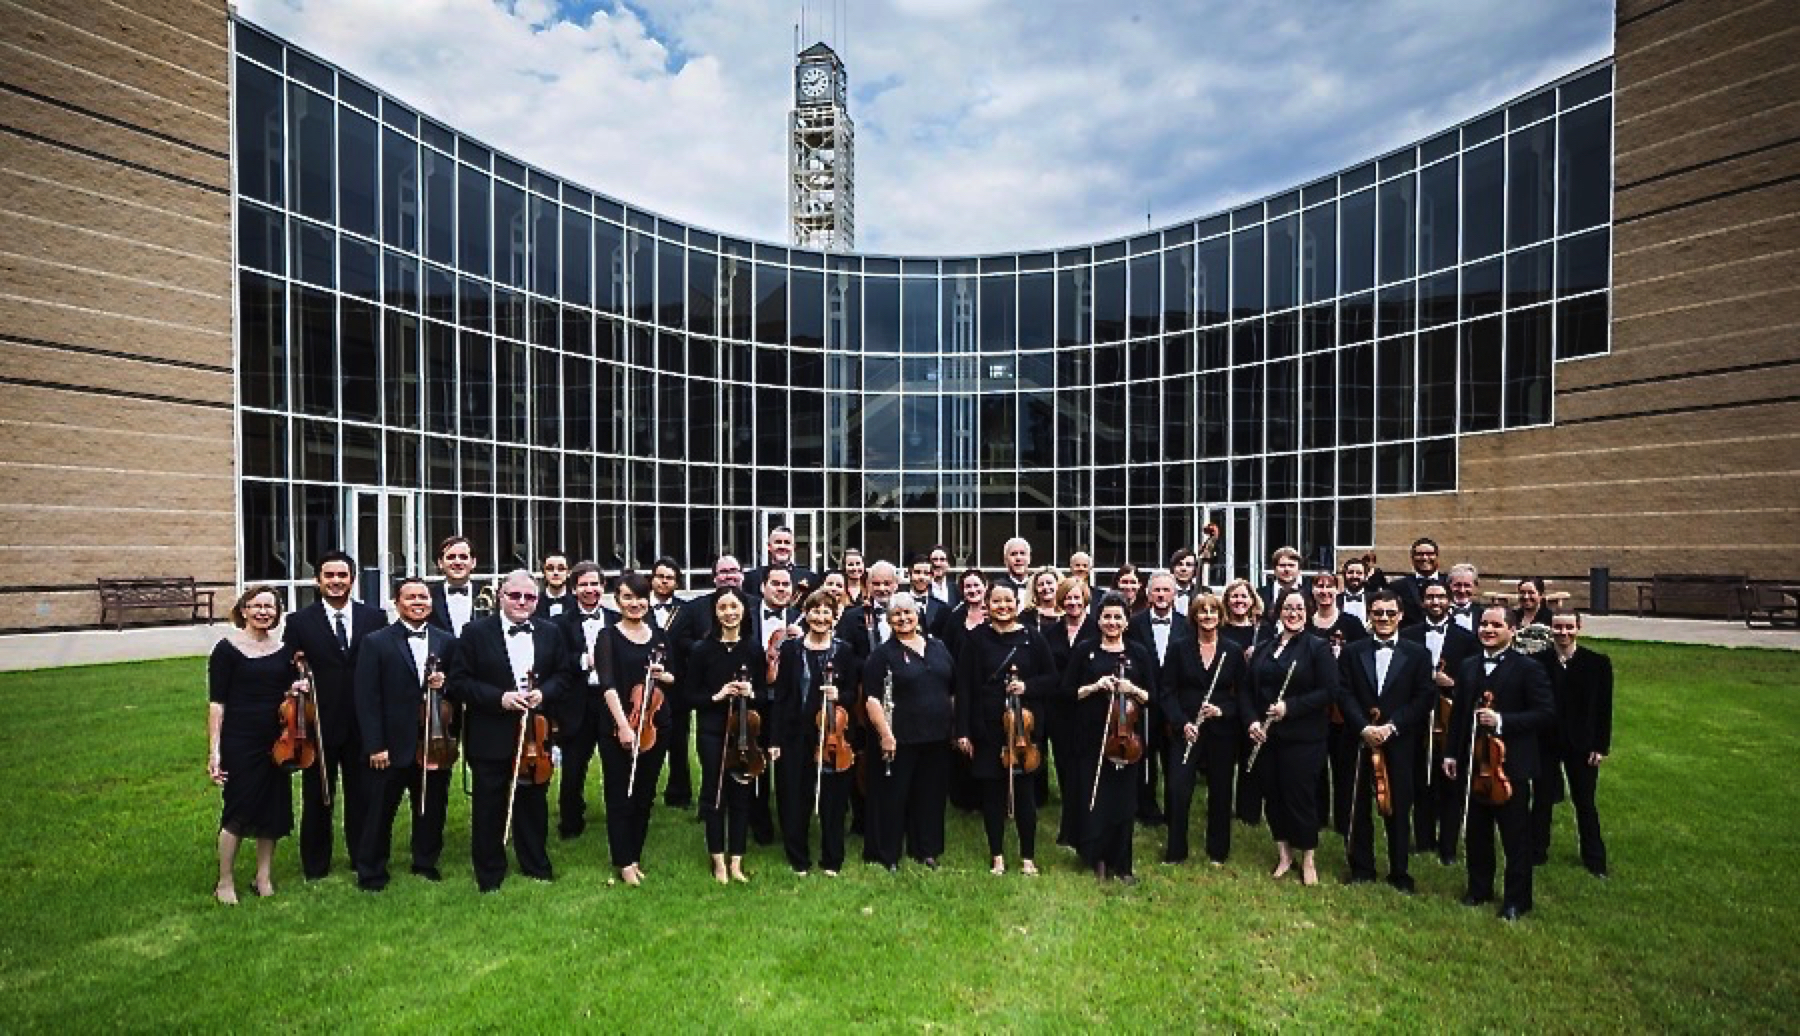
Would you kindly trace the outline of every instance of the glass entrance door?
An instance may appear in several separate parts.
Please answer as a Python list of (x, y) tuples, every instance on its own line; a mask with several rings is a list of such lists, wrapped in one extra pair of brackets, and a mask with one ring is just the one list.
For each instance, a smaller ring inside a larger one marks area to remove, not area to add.
[(394, 580), (405, 575), (424, 574), (419, 517), (418, 494), (406, 491), (356, 487), (348, 490), (349, 528), (352, 532), (350, 551), (361, 567), (358, 577), (360, 595), (365, 602), (386, 608), (391, 604)]
[[(1263, 558), (1261, 504), (1235, 504), (1231, 505), (1207, 505), (1202, 507), (1202, 581), (1216, 590), (1234, 579), (1243, 578), (1258, 586), (1262, 579)], [(1216, 527), (1216, 535), (1206, 532), (1208, 526)], [(1209, 537), (1212, 541), (1208, 549), (1207, 542)]]
[(768, 533), (778, 527), (785, 526), (793, 530), (795, 546), (793, 558), (795, 565), (821, 572), (826, 565), (825, 546), (822, 531), (822, 516), (817, 511), (785, 511), (765, 510), (760, 513), (759, 526), (761, 540), (757, 545), (757, 557), (753, 565), (767, 564), (766, 545)]

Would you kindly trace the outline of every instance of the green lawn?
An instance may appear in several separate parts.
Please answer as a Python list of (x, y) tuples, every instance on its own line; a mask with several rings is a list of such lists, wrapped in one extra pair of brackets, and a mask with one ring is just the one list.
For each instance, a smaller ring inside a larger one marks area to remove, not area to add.
[(1791, 759), (1800, 735), (1800, 654), (1610, 643), (1620, 682), (1615, 754), (1599, 788), (1614, 878), (1593, 880), (1575, 859), (1572, 818), (1561, 812), (1551, 864), (1538, 872), (1537, 911), (1517, 926), (1457, 905), (1464, 874), (1416, 856), (1420, 896), (1406, 901), (1382, 885), (1341, 887), (1342, 843), (1329, 835), (1320, 855), (1326, 883), (1314, 890), (1266, 878), (1273, 851), (1266, 832), (1239, 828), (1228, 868), (1159, 866), (1162, 832), (1140, 831), (1138, 888), (1100, 887), (1061, 850), (1045, 849), (1043, 878), (987, 875), (978, 820), (954, 813), (945, 871), (890, 874), (854, 863), (840, 880), (792, 877), (775, 849), (752, 851), (749, 888), (713, 885), (693, 817), (660, 809), (653, 823), (644, 889), (610, 885), (599, 822), (578, 842), (551, 845), (559, 879), (548, 887), (514, 877), (497, 896), (478, 897), (468, 870), (466, 805), (453, 803), (443, 885), (400, 874), (382, 896), (360, 894), (342, 866), (324, 882), (302, 883), (292, 839), (278, 850), (276, 899), (250, 898), (247, 848), (237, 910), (211, 901), (218, 795), (204, 777), (204, 662), (198, 659), (0, 675), (0, 912), (0, 1030), (483, 1029), (581, 1025), (615, 1031), (884, 1029), (1061, 1030), (1102, 1024), (1136, 1032), (1394, 1025), (1410, 1030), (1791, 1032), (1800, 1002), (1800, 890), (1788, 874), (1800, 859)]

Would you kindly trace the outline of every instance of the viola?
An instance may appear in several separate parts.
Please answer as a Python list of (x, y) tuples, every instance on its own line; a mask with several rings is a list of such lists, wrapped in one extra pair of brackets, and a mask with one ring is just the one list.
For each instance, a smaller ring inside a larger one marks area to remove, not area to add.
[(425, 661), (425, 686), (421, 707), (419, 758), (432, 768), (445, 769), (455, 764), (458, 756), (456, 740), (451, 732), (454, 725), (455, 706), (446, 699), (442, 689), (430, 687), (430, 678), (439, 672), (441, 664), (437, 656), (429, 654)]
[(312, 767), (317, 759), (318, 746), (318, 715), (311, 671), (303, 652), (295, 651), (292, 660), (307, 688), (302, 692), (290, 691), (279, 707), (281, 732), (271, 749), (271, 756), (276, 765), (290, 773)]
[[(1035, 718), (1032, 711), (1023, 707), (1022, 696), (1007, 693), (1006, 706), (1002, 717), (1004, 736), (1001, 752), (1002, 765), (1017, 773), (1028, 774), (1036, 772), (1042, 764), (1041, 751), (1034, 740)], [(1008, 684), (1018, 678), (1016, 666), (1009, 671)]]
[[(1369, 753), (1377, 806), (1381, 815), (1390, 818), (1393, 814), (1392, 793), (1385, 748), (1381, 745), (1369, 749)], [(1369, 725), (1378, 726), (1381, 722), (1381, 712), (1379, 708), (1370, 708), (1369, 713)]]
[[(1115, 690), (1110, 704), (1106, 737), (1102, 755), (1116, 766), (1121, 767), (1137, 763), (1143, 758), (1144, 742), (1142, 734), (1142, 706), (1129, 696)], [(1120, 656), (1116, 677), (1120, 682), (1127, 679), (1131, 666), (1130, 659)]]
[[(751, 707), (747, 696), (733, 696), (728, 708), (722, 771), (740, 783), (747, 784), (759, 778), (767, 771), (768, 755), (761, 743), (761, 715)], [(735, 680), (744, 683), (748, 678), (748, 669), (741, 666)]]
[(849, 712), (840, 704), (823, 701), (823, 688), (836, 686), (834, 667), (827, 661), (821, 687), (821, 708), (815, 719), (821, 733), (820, 744), (814, 760), (824, 769), (839, 773), (849, 771), (855, 763), (855, 755), (849, 739), (850, 729)]
[(656, 733), (653, 717), (664, 708), (664, 695), (653, 676), (663, 661), (664, 651), (662, 644), (654, 644), (650, 650), (644, 681), (633, 686), (630, 693), (627, 723), (634, 733), (630, 771), (628, 775), (627, 798), (631, 797), (635, 790), (635, 777), (640, 755), (656, 745)]
[[(522, 714), (523, 736), (516, 769), (517, 781), (522, 784), (541, 785), (549, 783), (554, 767), (550, 743), (553, 731), (549, 718), (534, 708)], [(527, 689), (533, 691), (538, 688), (535, 671), (527, 675)]]
[[(1504, 770), (1505, 746), (1501, 738), (1490, 733), (1478, 732), (1473, 739), (1470, 764), (1470, 796), (1492, 806), (1503, 806), (1512, 796), (1512, 785)], [(1480, 708), (1491, 709), (1496, 696), (1490, 689), (1483, 692)]]

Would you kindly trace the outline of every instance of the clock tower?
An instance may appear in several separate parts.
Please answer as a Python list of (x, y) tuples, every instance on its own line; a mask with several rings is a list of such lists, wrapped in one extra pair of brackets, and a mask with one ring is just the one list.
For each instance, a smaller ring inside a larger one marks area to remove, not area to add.
[(854, 126), (847, 112), (847, 76), (843, 62), (831, 48), (819, 42), (796, 55), (794, 84), (794, 107), (790, 115), (789, 169), (788, 184), (790, 240), (795, 247), (848, 252), (854, 248)]

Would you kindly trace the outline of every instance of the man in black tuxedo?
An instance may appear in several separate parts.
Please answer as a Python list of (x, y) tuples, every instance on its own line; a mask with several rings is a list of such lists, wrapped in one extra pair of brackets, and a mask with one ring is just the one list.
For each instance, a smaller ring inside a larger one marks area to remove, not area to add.
[(1481, 606), (1478, 600), (1479, 578), (1477, 569), (1472, 564), (1460, 563), (1449, 568), (1447, 579), (1451, 603), (1449, 615), (1456, 624), (1473, 633), (1479, 618)]
[(597, 564), (583, 559), (571, 569), (575, 605), (556, 620), (573, 663), (569, 685), (558, 713), (558, 741), (563, 769), (558, 800), (558, 833), (564, 840), (579, 837), (585, 829), (587, 773), (596, 754), (605, 706), (600, 696), (612, 676), (606, 638), (599, 637), (602, 630), (618, 622), (618, 615), (601, 604), (605, 576)]
[(750, 628), (755, 631), (758, 643), (769, 653), (777, 652), (781, 642), (787, 639), (801, 636), (803, 632), (799, 625), (801, 617), (799, 609), (794, 605), (795, 586), (791, 573), (782, 569), (773, 569), (767, 572), (757, 594), (751, 597), (752, 609)]
[[(691, 751), (691, 718), (693, 711), (678, 683), (677, 692), (669, 700), (670, 725), (667, 731), (669, 750), (666, 757), (667, 778), (664, 787), (664, 804), (674, 809), (686, 809), (693, 805)], [(680, 614), (684, 605), (679, 596), (680, 568), (673, 558), (660, 557), (653, 563), (650, 574), (650, 608), (645, 620), (668, 632)]]
[(1414, 844), (1421, 851), (1437, 850), (1441, 864), (1454, 864), (1464, 791), (1457, 782), (1442, 780), (1439, 765), (1447, 752), (1444, 735), (1432, 738), (1433, 724), (1447, 730), (1447, 722), (1456, 694), (1458, 676), (1466, 660), (1479, 654), (1482, 646), (1476, 636), (1449, 619), (1450, 600), (1448, 592), (1442, 585), (1430, 584), (1422, 591), (1426, 622), (1401, 629), (1402, 638), (1425, 647), (1432, 661), (1432, 680), (1438, 694), (1433, 703), (1437, 711), (1420, 725), (1418, 749), (1413, 773), (1415, 781)]
[(934, 595), (933, 586), (933, 563), (928, 555), (921, 554), (914, 556), (909, 566), (908, 575), (912, 594), (922, 605), (921, 628), (929, 635), (940, 639), (944, 638), (944, 627), (951, 610), (949, 605)]
[(1557, 612), (1550, 620), (1554, 659), (1546, 662), (1556, 706), (1556, 727), (1544, 740), (1544, 771), (1533, 801), (1534, 841), (1538, 864), (1547, 863), (1555, 805), (1563, 799), (1563, 775), (1575, 810), (1581, 859), (1588, 872), (1603, 879), (1607, 876), (1607, 858), (1597, 813), (1596, 794), (1599, 768), (1610, 752), (1613, 703), (1613, 670), (1609, 657), (1578, 645), (1582, 622), (1578, 611)]
[[(438, 865), (442, 847), (453, 765), (437, 766), (420, 757), (422, 700), (427, 688), (442, 690), (445, 684), (445, 663), (457, 645), (449, 633), (428, 623), (431, 607), (430, 586), (420, 577), (406, 577), (396, 587), (395, 600), (400, 620), (368, 636), (359, 651), (356, 669), (355, 698), (370, 803), (355, 858), (358, 887), (371, 892), (386, 888), (393, 827), (402, 796), (411, 795), (411, 872), (433, 882), (442, 880)], [(444, 731), (453, 744), (457, 735), (454, 720)]]
[(1003, 545), (1003, 557), (1006, 570), (994, 578), (993, 583), (997, 585), (1006, 585), (1012, 588), (1021, 607), (1032, 601), (1031, 586), (1031, 546), (1026, 539), (1014, 536)]
[(770, 531), (766, 544), (766, 563), (750, 570), (744, 574), (744, 585), (748, 592), (753, 594), (760, 593), (760, 589), (768, 572), (777, 569), (788, 571), (795, 586), (804, 583), (816, 589), (818, 585), (818, 575), (809, 569), (796, 563), (794, 559), (795, 541), (792, 529), (786, 526), (778, 526)]
[(515, 570), (501, 582), (500, 614), (470, 622), (451, 660), (448, 695), (465, 706), (465, 753), (473, 778), (471, 853), (477, 887), (484, 892), (498, 890), (507, 873), (506, 823), (511, 799), (513, 848), (522, 873), (547, 882), (554, 876), (547, 850), (547, 786), (517, 781), (514, 769), (522, 724), (539, 708), (554, 716), (561, 705), (572, 668), (563, 632), (548, 621), (532, 621), (537, 599), (537, 585), (529, 571)]
[(546, 556), (542, 563), (543, 586), (534, 616), (543, 619), (556, 619), (574, 608), (574, 599), (570, 590), (571, 569), (567, 557), (559, 553)]
[[(1124, 639), (1141, 643), (1161, 668), (1172, 651), (1180, 650), (1194, 638), (1192, 624), (1175, 608), (1176, 584), (1172, 573), (1160, 571), (1150, 577), (1145, 590), (1148, 607), (1131, 616)], [(1156, 704), (1150, 704), (1148, 718), (1149, 735), (1145, 746), (1146, 779), (1139, 784), (1137, 819), (1139, 823), (1154, 826), (1166, 822), (1162, 804), (1165, 800), (1160, 771), (1162, 758), (1166, 750), (1166, 718)]]
[(1360, 558), (1352, 558), (1343, 562), (1340, 571), (1343, 587), (1338, 599), (1338, 605), (1341, 610), (1356, 617), (1367, 625), (1366, 605), (1373, 592), (1367, 585), (1367, 565)]
[[(729, 554), (722, 554), (713, 562), (713, 591), (684, 601), (666, 628), (677, 673), (684, 671), (687, 658), (695, 646), (709, 634), (713, 624), (713, 608), (718, 588), (745, 588), (746, 575), (738, 559)], [(753, 584), (746, 592), (755, 591), (761, 584)]]
[(1373, 635), (1345, 646), (1341, 658), (1344, 692), (1341, 708), (1347, 729), (1360, 737), (1348, 849), (1351, 871), (1348, 884), (1375, 880), (1372, 802), (1375, 797), (1372, 751), (1380, 749), (1385, 757), (1392, 812), (1384, 818), (1388, 844), (1388, 883), (1406, 895), (1416, 890), (1409, 872), (1409, 818), (1414, 792), (1414, 765), (1422, 744), (1416, 730), (1429, 723), (1436, 695), (1433, 689), (1431, 655), (1421, 644), (1398, 636), (1401, 608), (1396, 595), (1385, 591), (1372, 596), (1366, 609)]
[[(1471, 772), (1471, 735), (1476, 729), (1505, 741), (1504, 771), (1512, 790), (1509, 799), (1497, 806), (1471, 796), (1466, 819), (1468, 889), (1461, 903), (1474, 907), (1493, 900), (1495, 863), (1494, 844), (1496, 826), (1505, 856), (1504, 889), (1499, 915), (1512, 922), (1532, 910), (1533, 858), (1530, 789), (1540, 772), (1540, 736), (1555, 723), (1555, 704), (1547, 673), (1535, 660), (1511, 648), (1517, 621), (1504, 605), (1484, 610), (1478, 632), (1484, 653), (1465, 662), (1459, 677), (1459, 687), (1450, 730), (1451, 756), (1443, 763), (1443, 773), (1454, 780)], [(1492, 705), (1483, 705), (1488, 692), (1493, 693)]]
[(889, 603), (899, 587), (899, 570), (890, 562), (878, 561), (869, 566), (867, 573), (868, 590), (863, 603), (845, 610), (836, 627), (835, 636), (849, 644), (859, 659), (866, 660), (874, 647), (886, 641), (891, 635), (887, 623), (887, 611)]
[(300, 856), (304, 875), (309, 881), (325, 877), (331, 870), (334, 840), (332, 814), (340, 779), (345, 846), (353, 865), (367, 812), (367, 799), (352, 684), (358, 652), (365, 638), (389, 623), (383, 610), (352, 600), (356, 569), (354, 560), (342, 551), (329, 551), (316, 562), (316, 579), (320, 600), (290, 615), (283, 631), (283, 643), (304, 654), (312, 672), (319, 716), (321, 751), (314, 767), (301, 775), (302, 813), (300, 828)]
[(940, 544), (933, 546), (928, 556), (932, 570), (930, 595), (940, 601), (948, 608), (951, 604), (951, 591), (950, 556), (946, 547)]
[(437, 566), (445, 578), (444, 583), (432, 585), (432, 610), (429, 620), (431, 624), (459, 637), (471, 619), (482, 617), (485, 613), (477, 604), (479, 596), (471, 580), (477, 561), (469, 541), (460, 535), (451, 535), (439, 544)]
[(1447, 581), (1439, 571), (1439, 546), (1430, 537), (1420, 537), (1411, 545), (1411, 558), (1414, 569), (1412, 576), (1389, 579), (1386, 588), (1394, 591), (1399, 598), (1403, 609), (1402, 628), (1424, 622), (1423, 593), (1426, 587), (1433, 584), (1447, 587)]
[(1271, 632), (1277, 624), (1279, 607), (1274, 603), (1280, 601), (1283, 594), (1298, 591), (1306, 602), (1309, 616), (1313, 608), (1313, 598), (1301, 579), (1302, 555), (1292, 546), (1283, 546), (1274, 551), (1271, 560), (1273, 578), (1259, 590), (1264, 607), (1263, 623)]

